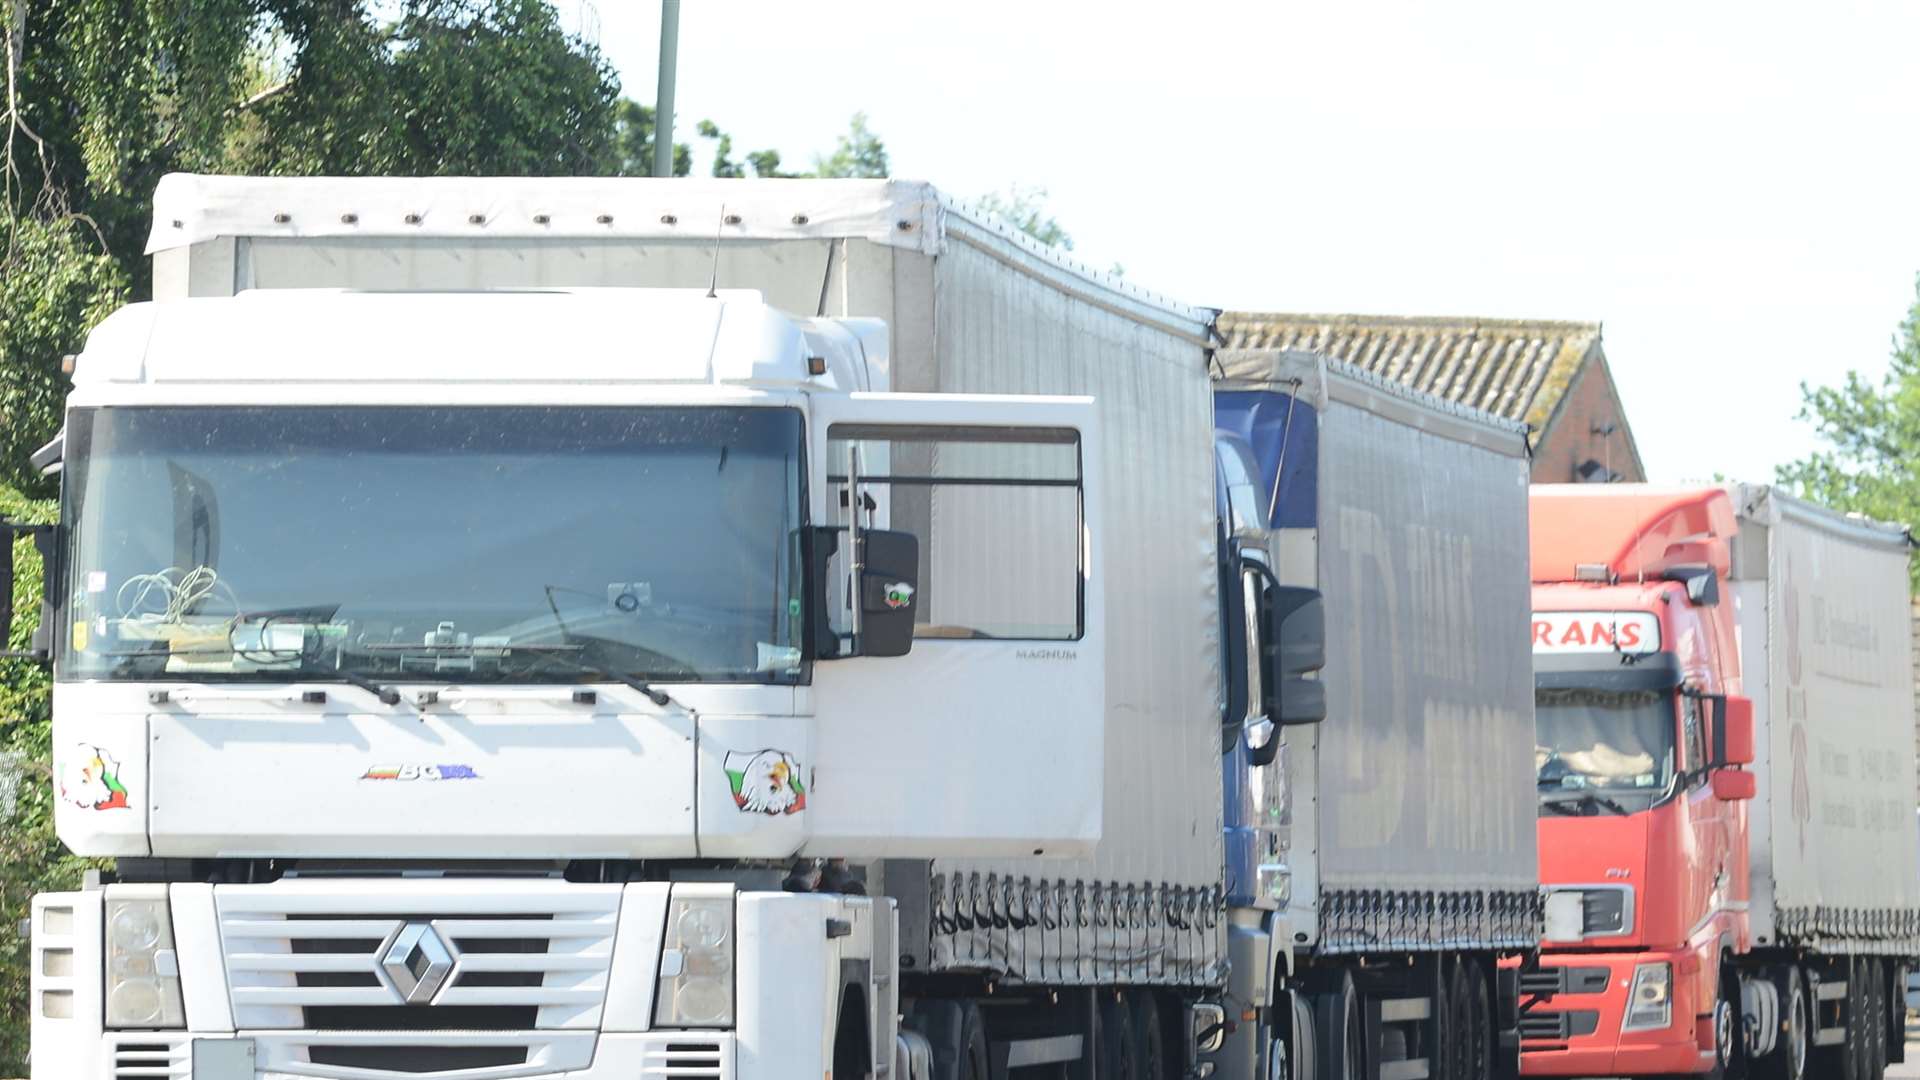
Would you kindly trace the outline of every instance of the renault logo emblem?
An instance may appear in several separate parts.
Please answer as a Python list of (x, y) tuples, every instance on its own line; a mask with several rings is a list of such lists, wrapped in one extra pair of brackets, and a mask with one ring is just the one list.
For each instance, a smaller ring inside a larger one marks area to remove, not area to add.
[(454, 965), (454, 954), (429, 923), (408, 922), (381, 953), (380, 966), (403, 1001), (411, 1006), (428, 1004), (447, 982)]

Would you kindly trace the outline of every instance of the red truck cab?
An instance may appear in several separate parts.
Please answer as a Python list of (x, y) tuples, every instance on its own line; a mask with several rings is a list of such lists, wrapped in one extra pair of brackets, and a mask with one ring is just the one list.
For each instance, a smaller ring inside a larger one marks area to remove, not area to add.
[(1728, 494), (1717, 488), (1680, 489), (1627, 486), (1536, 485), (1530, 498), (1540, 865), (1547, 917), (1540, 971), (1523, 974), (1522, 1073), (1528, 1075), (1712, 1074), (1723, 1071), (1739, 1034), (1739, 981), (1721, 976), (1749, 948), (1746, 807), (1755, 780), (1736, 767), (1752, 761), (1752, 706), (1742, 698), (1733, 601), (1725, 585), (1736, 518)]

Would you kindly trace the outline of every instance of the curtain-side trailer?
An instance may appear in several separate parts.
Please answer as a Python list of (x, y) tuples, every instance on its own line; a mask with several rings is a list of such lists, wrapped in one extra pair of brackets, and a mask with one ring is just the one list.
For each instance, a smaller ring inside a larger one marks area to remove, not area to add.
[(1273, 1031), (1297, 1076), (1339, 1078), (1380, 1075), (1491, 1076), (1516, 1066), (1516, 970), (1501, 959), (1529, 956), (1539, 942), (1541, 919), (1533, 843), (1532, 670), (1523, 631), (1526, 609), (1527, 451), (1522, 427), (1452, 405), (1311, 354), (1261, 348), (1228, 315), (1216, 371), (1216, 419), (1226, 438), (1241, 447), (1245, 511), (1264, 531), (1253, 539), (1280, 583), (1317, 588), (1325, 611), (1324, 724), (1284, 728), (1264, 755), (1242, 742), (1228, 753), (1228, 843), (1235, 995), (1293, 1015)]

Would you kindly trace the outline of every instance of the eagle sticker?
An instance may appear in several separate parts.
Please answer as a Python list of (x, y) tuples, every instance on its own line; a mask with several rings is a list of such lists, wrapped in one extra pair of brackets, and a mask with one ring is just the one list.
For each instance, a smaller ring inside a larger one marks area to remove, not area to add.
[(736, 805), (743, 812), (777, 816), (798, 813), (806, 808), (806, 792), (798, 764), (789, 753), (773, 749), (765, 749), (755, 752), (728, 752), (724, 764)]
[(130, 808), (128, 791), (119, 777), (119, 762), (103, 748), (90, 744), (79, 744), (61, 771), (58, 784), (61, 797), (71, 804), (82, 808), (100, 811)]

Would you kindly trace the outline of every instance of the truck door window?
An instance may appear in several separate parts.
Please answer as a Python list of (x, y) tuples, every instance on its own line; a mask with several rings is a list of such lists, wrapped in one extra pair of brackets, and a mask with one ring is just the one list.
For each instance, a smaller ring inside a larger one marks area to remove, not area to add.
[(1077, 431), (1027, 428), (922, 428), (840, 424), (829, 429), (827, 490), (828, 524), (845, 525), (848, 481), (857, 446), (862, 526), (907, 531), (919, 538), (922, 571), (917, 598), (916, 638), (1077, 640), (1082, 634), (1085, 551), (1079, 445)]
[(1697, 786), (1707, 780), (1704, 768), (1708, 761), (1706, 745), (1705, 729), (1702, 719), (1701, 699), (1690, 694), (1679, 694), (1680, 726), (1685, 756), (1682, 768), (1690, 773), (1690, 786)]

